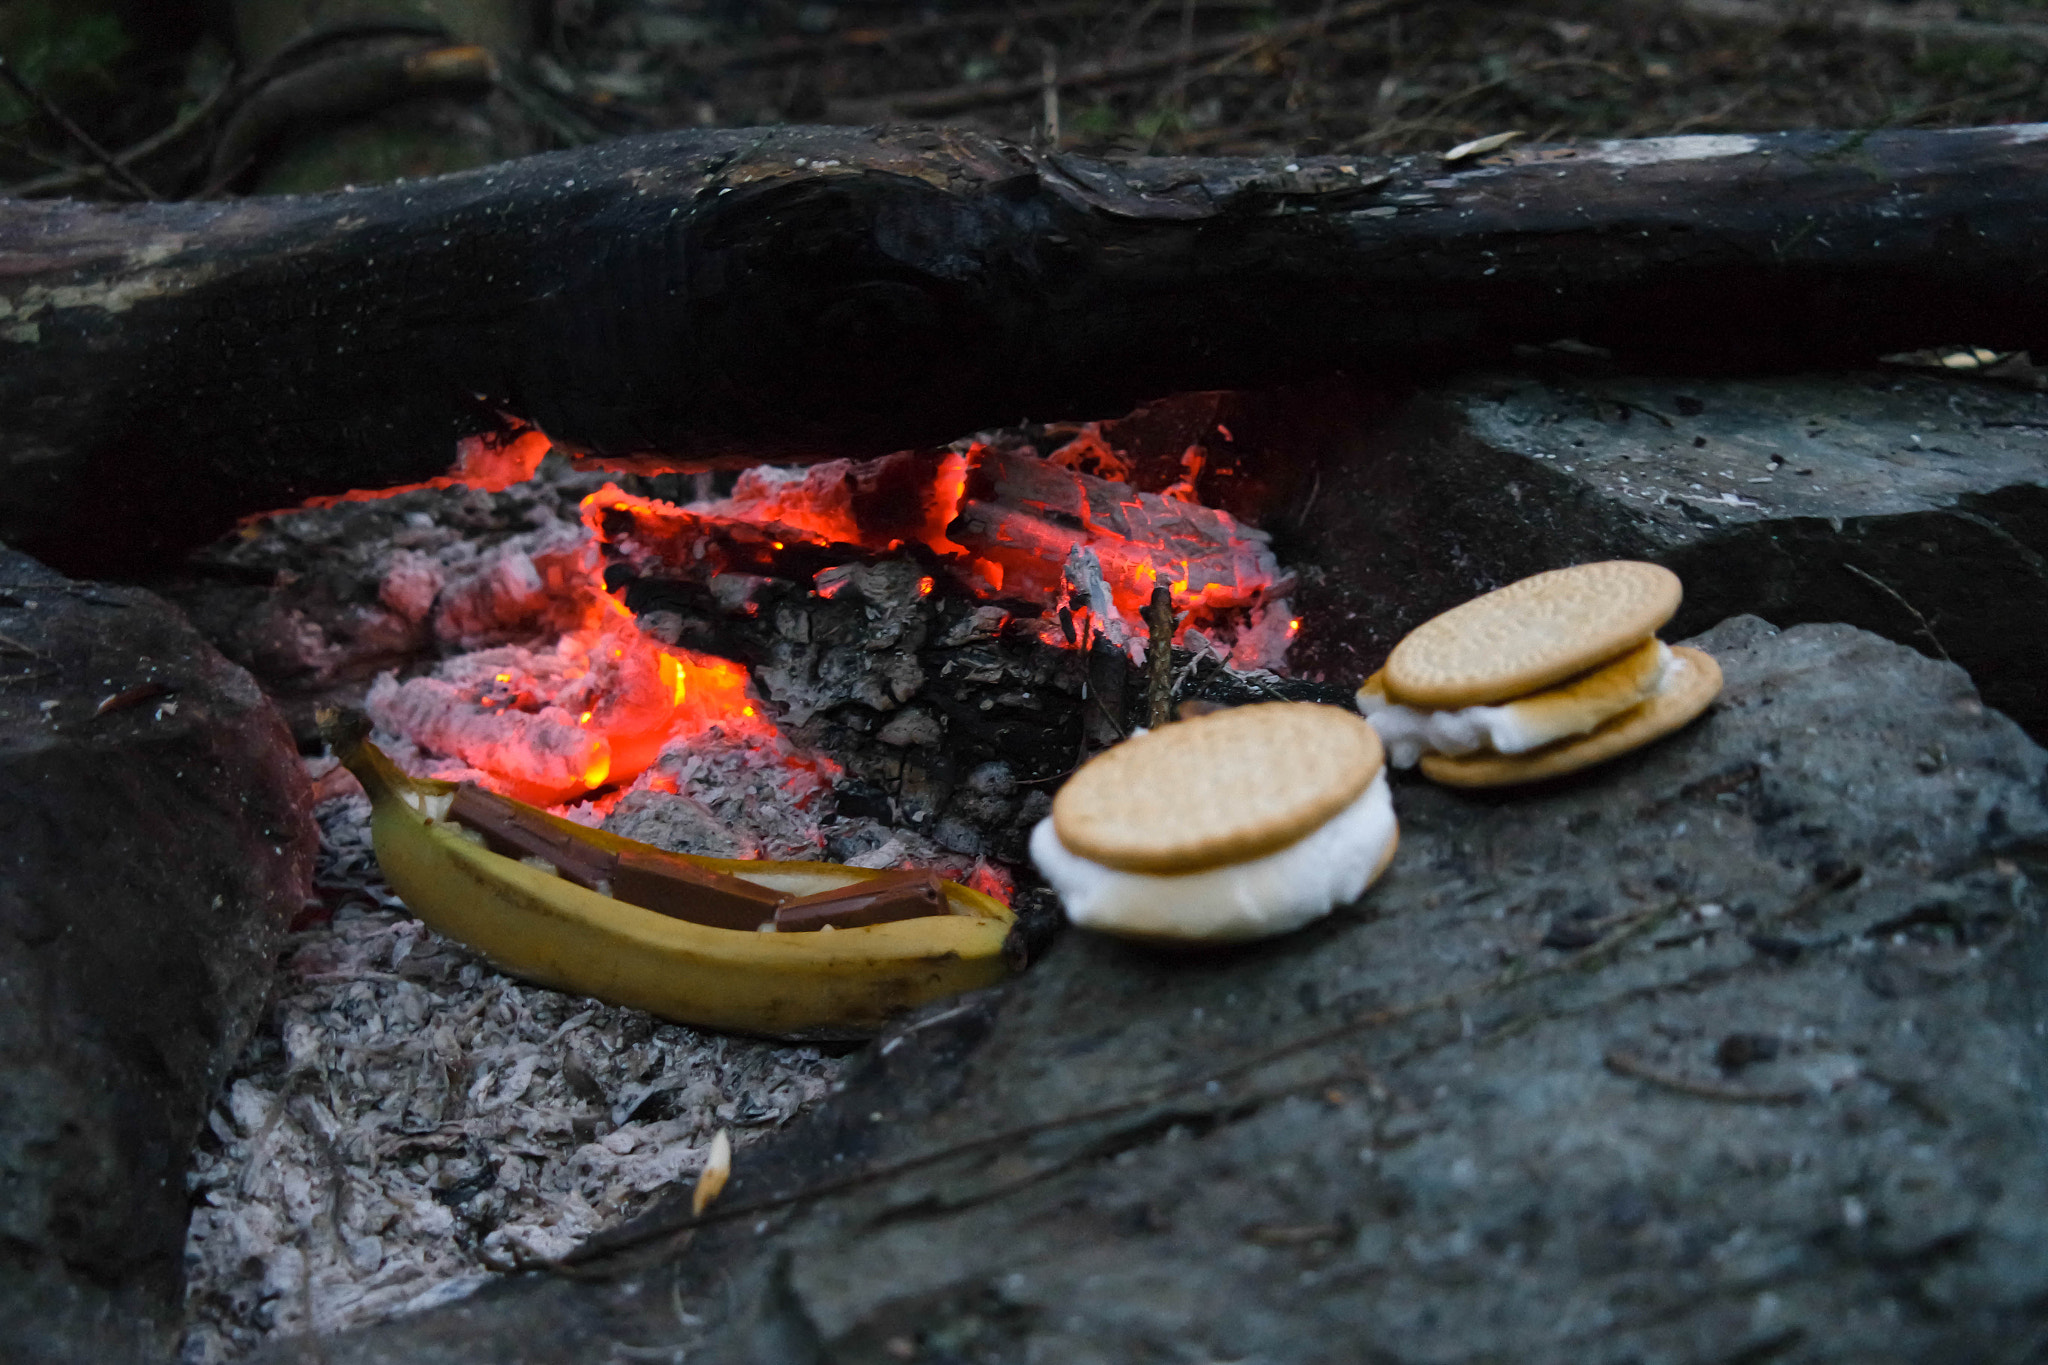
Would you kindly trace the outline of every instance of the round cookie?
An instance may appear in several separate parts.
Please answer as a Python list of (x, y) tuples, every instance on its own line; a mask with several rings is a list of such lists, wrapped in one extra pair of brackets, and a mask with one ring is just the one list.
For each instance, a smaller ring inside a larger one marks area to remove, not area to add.
[(1606, 561), (1539, 573), (1464, 603), (1417, 626), (1393, 649), (1382, 674), (1388, 700), (1415, 708), (1450, 709), (1509, 701), (1589, 670), (1650, 637), (1675, 613), (1683, 595), (1680, 580), (1667, 568), (1639, 561)]
[(1419, 762), (1424, 775), (1444, 785), (1476, 788), (1523, 784), (1561, 776), (1613, 758), (1676, 730), (1700, 715), (1722, 690), (1722, 671), (1712, 656), (1695, 648), (1672, 647), (1672, 667), (1662, 692), (1586, 734), (1519, 755), (1479, 753), (1464, 756), (1426, 755)]
[(1088, 762), (1061, 788), (1052, 808), (1053, 829), (1071, 853), (1120, 871), (1159, 874), (1194, 872), (1264, 856), (1297, 841), (1360, 798), (1384, 764), (1384, 752), (1377, 734), (1361, 717), (1344, 709), (1312, 703), (1276, 702), (1239, 707), (1172, 724), (1113, 747)]

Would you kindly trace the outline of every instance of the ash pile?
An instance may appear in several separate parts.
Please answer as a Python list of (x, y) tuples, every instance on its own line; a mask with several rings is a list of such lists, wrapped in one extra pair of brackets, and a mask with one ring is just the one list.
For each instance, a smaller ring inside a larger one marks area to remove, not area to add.
[(1025, 862), (1025, 841), (1062, 775), (1145, 719), (1145, 600), (1164, 584), (1176, 603), (1175, 697), (1238, 701), (1321, 692), (1283, 677), (1291, 584), (1262, 533), (1193, 499), (1203, 457), (1195, 445), (1141, 473), (1094, 424), (986, 433), (945, 450), (734, 475), (609, 476), (551, 454), (528, 480), (502, 487), (427, 487), (274, 514), (214, 547), (164, 591), (282, 703), (320, 784), (321, 898), (294, 932), (271, 1014), (213, 1112), (191, 1172), (187, 1361), (232, 1360), (272, 1333), (331, 1332), (458, 1298), (503, 1273), (553, 1258), (702, 1169), (713, 1134), (727, 1129), (739, 1151), (838, 1085), (846, 1052), (713, 1035), (517, 982), (413, 919), (381, 880), (369, 847), (367, 800), (319, 748), (312, 715), (319, 704), (366, 705), (385, 750), (418, 775), (467, 779), (679, 853), (928, 868), (1014, 902), (1042, 938), (1057, 914)]
[(590, 1234), (641, 1211), (673, 1183), (699, 1173), (720, 1130), (739, 1152), (831, 1091), (845, 1060), (818, 1048), (723, 1037), (512, 980), (412, 917), (383, 884), (369, 846), (369, 801), (357, 794), (323, 802), (317, 885), (330, 907), (290, 937), (269, 1015), (210, 1114), (186, 1180), (195, 1205), (186, 1243), (188, 1328), (180, 1359), (190, 1365), (234, 1360), (273, 1334), (329, 1333), (462, 1298), (499, 1275), (559, 1257)]

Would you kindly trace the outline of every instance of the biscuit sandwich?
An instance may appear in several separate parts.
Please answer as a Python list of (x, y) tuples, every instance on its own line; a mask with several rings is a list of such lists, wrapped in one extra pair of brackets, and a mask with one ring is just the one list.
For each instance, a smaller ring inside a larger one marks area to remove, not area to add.
[(1478, 597), (1425, 622), (1404, 638), (1356, 694), (1359, 707), (1382, 739), (1396, 768), (1420, 765), (1425, 776), (1450, 786), (1504, 786), (1561, 776), (1626, 753), (1685, 725), (1704, 711), (1721, 689), (1723, 675), (1712, 657), (1697, 649), (1666, 646), (1655, 634), (1675, 613), (1683, 593), (1678, 577), (1661, 566), (1637, 561), (1605, 561), (1541, 573)]
[(1077, 925), (1133, 939), (1200, 943), (1250, 940), (1290, 931), (1358, 897), (1391, 861), (1398, 838), (1380, 738), (1369, 725), (1342, 709), (1313, 703), (1277, 702), (1222, 710), (1136, 736), (1099, 754), (1069, 778), (1031, 837), (1032, 858)]

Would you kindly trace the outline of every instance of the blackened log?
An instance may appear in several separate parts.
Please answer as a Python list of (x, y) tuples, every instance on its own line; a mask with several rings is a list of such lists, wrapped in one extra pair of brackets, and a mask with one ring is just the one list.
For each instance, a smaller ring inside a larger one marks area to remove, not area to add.
[(431, 181), (313, 197), (134, 206), (0, 202), (0, 537), (73, 570), (135, 571), (216, 533), (236, 516), (316, 494), (416, 480), (446, 467), (456, 438), (521, 418), (582, 453), (709, 462), (875, 454), (1014, 419), (1099, 416), (1172, 389), (1239, 386), (1342, 369), (1406, 375), (1468, 365), (1518, 344), (1576, 338), (1638, 367), (1797, 368), (1859, 362), (1890, 350), (1951, 343), (2040, 349), (2048, 323), (2048, 126), (1953, 131), (1696, 137), (1525, 149), (1447, 167), (1438, 157), (1093, 161), (945, 130), (766, 129), (671, 134), (539, 157)]

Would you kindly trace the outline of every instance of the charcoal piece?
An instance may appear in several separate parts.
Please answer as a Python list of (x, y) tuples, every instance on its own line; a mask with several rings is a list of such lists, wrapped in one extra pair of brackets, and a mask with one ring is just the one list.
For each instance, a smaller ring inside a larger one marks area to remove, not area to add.
[(613, 879), (618, 856), (594, 846), (557, 827), (545, 813), (467, 782), (458, 788), (449, 811), (449, 818), (484, 835), (489, 850), (514, 859), (539, 858), (553, 865), (561, 877), (591, 889)]
[(866, 817), (884, 821), (890, 820), (892, 814), (888, 793), (879, 786), (856, 777), (848, 777), (834, 789), (835, 809), (842, 818)]
[(612, 893), (618, 900), (676, 918), (719, 928), (752, 931), (768, 920), (785, 899), (780, 893), (738, 877), (706, 870), (680, 857), (651, 849), (619, 852), (611, 879)]
[(927, 869), (894, 873), (837, 890), (786, 901), (774, 912), (777, 932), (803, 932), (834, 928), (853, 928), (901, 920), (942, 915), (950, 912), (940, 879)]

